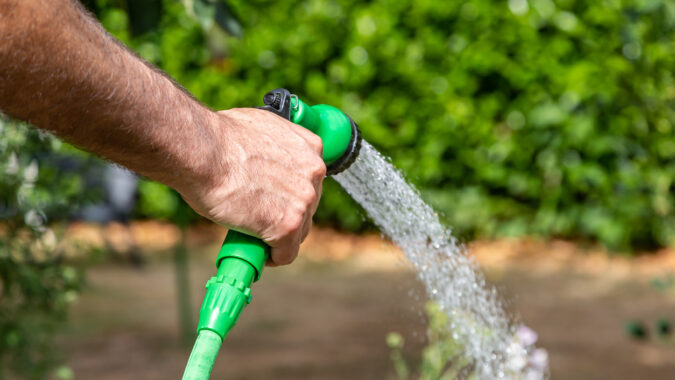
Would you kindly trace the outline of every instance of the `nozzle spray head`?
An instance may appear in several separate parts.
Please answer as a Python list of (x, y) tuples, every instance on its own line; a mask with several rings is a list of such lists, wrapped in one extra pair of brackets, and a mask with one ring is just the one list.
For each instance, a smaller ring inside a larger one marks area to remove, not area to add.
[(265, 106), (261, 107), (304, 127), (316, 134), (323, 140), (323, 159), (327, 166), (327, 175), (336, 174), (348, 168), (354, 161), (358, 155), (361, 144), (361, 135), (357, 125), (353, 120), (340, 110), (332, 106), (326, 105), (319, 105), (309, 106), (301, 100), (297, 96), (282, 88), (278, 88), (267, 93), (263, 98)]

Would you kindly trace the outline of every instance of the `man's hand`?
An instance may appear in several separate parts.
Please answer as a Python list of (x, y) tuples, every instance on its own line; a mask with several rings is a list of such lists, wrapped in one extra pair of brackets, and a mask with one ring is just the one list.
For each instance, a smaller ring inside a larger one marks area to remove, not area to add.
[[(208, 176), (202, 177), (205, 183), (189, 180), (178, 188), (186, 201), (199, 213), (217, 223), (260, 237), (272, 247), (270, 265), (282, 265), (291, 263), (297, 255), (299, 245), (307, 235), (312, 225), (311, 217), (316, 210), (321, 193), (322, 182), (327, 169), (322, 159), (322, 141), (317, 135), (268, 111), (250, 108), (242, 108), (219, 112), (214, 133), (211, 172)], [(193, 173), (186, 173), (187, 180)]]
[(123, 165), (140, 174), (175, 188), (196, 211), (219, 224), (259, 236), (272, 246), (271, 264), (288, 264), (296, 257), (299, 244), (308, 233), (321, 191), (321, 183), (326, 170), (321, 158), (322, 145), (319, 138), (303, 128), (266, 111), (251, 109), (238, 109), (216, 113), (203, 106), (161, 72), (131, 53), (112, 37), (74, 0), (0, 0), (0, 109), (8, 115), (28, 121), (90, 151)]

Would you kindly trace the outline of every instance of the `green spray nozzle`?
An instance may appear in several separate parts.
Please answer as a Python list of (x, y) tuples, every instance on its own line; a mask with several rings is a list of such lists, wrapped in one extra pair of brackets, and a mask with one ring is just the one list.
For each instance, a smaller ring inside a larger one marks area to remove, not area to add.
[(296, 97), (292, 97), (291, 102), (291, 121), (308, 129), (321, 137), (323, 144), (323, 159), (327, 166), (327, 174), (331, 175), (339, 173), (349, 167), (358, 154), (360, 146), (360, 133), (356, 124), (348, 116), (338, 109), (329, 105), (316, 105), (311, 107)]
[[(227, 235), (216, 261), (217, 274), (206, 283), (206, 293), (200, 312), (198, 328), (198, 336), (182, 380), (208, 380), (214, 362), (221, 344), (245, 307), (251, 300), (251, 283), (260, 279), (265, 263), (269, 256), (270, 247), (260, 239), (231, 229)], [(337, 108), (327, 105), (309, 106), (287, 90), (280, 88), (267, 92), (263, 99), (265, 105), (261, 108), (272, 112), (306, 128), (321, 137), (323, 144), (323, 159), (327, 166), (327, 175), (339, 173), (349, 167), (357, 157), (361, 140), (360, 133), (356, 124), (350, 118)]]
[(357, 125), (352, 119), (340, 110), (333, 106), (320, 104), (320, 105), (309, 106), (295, 95), (282, 88), (278, 88), (267, 93), (263, 99), (265, 106), (259, 108), (270, 111), (295, 123), (300, 125), (318, 135), (323, 143), (323, 159), (327, 166), (327, 175), (337, 174), (350, 166), (358, 155), (361, 142), (361, 136)]

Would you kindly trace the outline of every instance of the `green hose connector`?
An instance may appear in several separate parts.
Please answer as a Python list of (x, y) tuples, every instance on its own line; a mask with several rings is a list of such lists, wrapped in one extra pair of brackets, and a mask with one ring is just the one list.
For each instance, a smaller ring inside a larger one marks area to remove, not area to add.
[(228, 333), (236, 323), (242, 311), (251, 300), (251, 284), (259, 279), (269, 254), (269, 247), (260, 239), (232, 230), (227, 235), (216, 261), (218, 269), (216, 275), (207, 281), (206, 292), (199, 315), (198, 336), (183, 376), (183, 380), (204, 380), (209, 378), (214, 363), (221, 345)]
[(269, 254), (269, 247), (256, 238), (236, 231), (230, 231), (223, 244), (217, 259), (218, 270), (216, 275), (209, 280), (206, 285), (206, 293), (201, 309), (197, 332), (207, 329), (216, 333), (223, 339), (234, 325), (243, 309), (251, 300), (251, 283), (260, 278), (265, 263)]
[[(244, 308), (251, 300), (251, 283), (260, 279), (265, 263), (269, 257), (270, 249), (268, 245), (258, 238), (230, 229), (217, 258), (217, 274), (207, 282), (205, 295), (200, 312), (198, 327), (198, 337), (183, 376), (183, 380), (208, 380), (220, 346), (229, 332), (235, 324)], [(306, 128), (321, 137), (323, 144), (323, 159), (327, 166), (327, 174), (334, 174), (346, 169), (355, 159), (358, 154), (361, 139), (357, 126), (350, 118), (337, 108), (326, 105), (309, 106), (284, 89), (275, 89), (264, 96), (266, 106), (262, 107)]]

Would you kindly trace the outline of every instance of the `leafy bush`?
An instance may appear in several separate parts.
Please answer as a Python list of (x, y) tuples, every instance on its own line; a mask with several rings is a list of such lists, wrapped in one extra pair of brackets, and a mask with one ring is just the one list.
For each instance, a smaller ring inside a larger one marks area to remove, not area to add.
[[(125, 12), (109, 1), (99, 1), (99, 14), (106, 27), (150, 61), (156, 63), (208, 105), (217, 108), (260, 105), (263, 92), (276, 87), (287, 87), (310, 103), (329, 103), (341, 108), (359, 122), (365, 138), (394, 159), (457, 232), (465, 237), (533, 234), (598, 240), (615, 249), (672, 245), (675, 238), (672, 182), (675, 177), (675, 4), (664, 0), (588, 1), (569, 0), (449, 1), (340, 0), (330, 1), (185, 1), (193, 6), (188, 14), (183, 3), (166, 0), (162, 4), (161, 21), (148, 32), (132, 37)], [(365, 226), (354, 204), (332, 183), (327, 184), (317, 220), (357, 230)], [(207, 20), (213, 16), (230, 34)]]
[[(19, 374), (29, 378), (42, 379), (58, 363), (60, 359), (52, 349), (51, 337), (65, 317), (68, 305), (76, 299), (82, 278), (80, 271), (75, 266), (64, 263), (56, 232), (46, 225), (47, 215), (63, 212), (76, 204), (76, 199), (82, 198), (82, 188), (79, 177), (73, 173), (68, 175), (54, 164), (71, 149), (50, 136), (18, 123), (10, 121), (0, 115), (0, 221), (0, 325), (0, 379), (12, 374)], [(68, 368), (62, 367), (56, 376), (68, 374)]]

